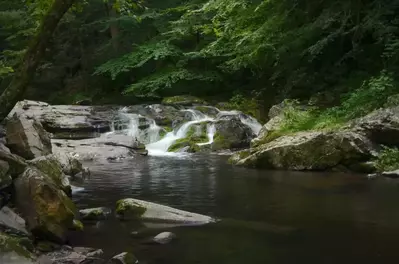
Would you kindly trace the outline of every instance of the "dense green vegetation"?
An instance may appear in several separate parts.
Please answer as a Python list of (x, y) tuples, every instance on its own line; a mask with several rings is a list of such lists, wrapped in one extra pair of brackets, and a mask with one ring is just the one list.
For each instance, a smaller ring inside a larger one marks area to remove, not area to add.
[[(144, 100), (160, 100), (164, 97), (182, 94), (190, 94), (218, 101), (230, 100), (229, 105), (257, 116), (266, 117), (256, 111), (265, 112), (271, 104), (290, 97), (311, 105), (310, 110), (291, 116), (287, 130), (292, 131), (306, 129), (331, 127), (368, 112), (386, 103), (388, 96), (397, 93), (397, 78), (399, 38), (398, 18), (399, 1), (351, 0), (347, 1), (327, 0), (322, 1), (286, 0), (170, 0), (166, 1), (100, 0), (77, 1), (61, 21), (30, 85), (26, 97), (58, 103), (69, 103), (82, 99), (91, 99), (96, 103), (133, 103)], [(37, 33), (41, 19), (53, 1), (49, 0), (15, 2), (10, 0), (0, 0), (0, 76), (2, 89), (8, 85), (31, 38)]]

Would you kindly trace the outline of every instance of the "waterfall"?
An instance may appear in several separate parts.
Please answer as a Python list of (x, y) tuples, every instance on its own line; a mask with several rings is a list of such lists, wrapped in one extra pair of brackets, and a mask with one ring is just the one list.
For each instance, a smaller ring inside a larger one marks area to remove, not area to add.
[[(256, 119), (250, 116), (246, 115), (239, 111), (222, 111), (216, 108), (210, 106), (208, 107), (216, 110), (214, 112), (218, 113), (215, 118), (210, 117), (200, 111), (192, 109), (179, 110), (190, 114), (191, 120), (184, 123), (176, 130), (168, 133), (161, 139), (160, 133), (163, 128), (157, 125), (155, 120), (149, 118), (135, 113), (130, 113), (126, 107), (119, 110), (115, 120), (113, 120), (111, 130), (108, 134), (122, 134), (137, 138), (137, 140), (145, 144), (150, 155), (182, 155), (177, 153), (169, 153), (167, 152), (169, 148), (175, 141), (186, 137), (188, 132), (193, 125), (199, 124), (204, 122), (208, 122), (206, 130), (208, 141), (204, 143), (196, 143), (200, 146), (209, 145), (214, 142), (214, 136), (216, 132), (216, 127), (214, 123), (226, 116), (237, 116), (244, 125), (248, 126), (257, 135), (262, 127), (262, 126)], [(196, 130), (195, 132), (198, 136), (202, 134), (201, 126), (196, 126)]]

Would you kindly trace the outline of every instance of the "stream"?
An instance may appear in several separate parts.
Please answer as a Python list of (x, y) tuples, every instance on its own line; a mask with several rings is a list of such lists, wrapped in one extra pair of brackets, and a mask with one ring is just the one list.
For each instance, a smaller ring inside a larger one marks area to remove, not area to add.
[[(399, 241), (399, 212), (396, 201), (399, 200), (398, 182), (388, 179), (369, 179), (363, 175), (332, 173), (312, 173), (265, 171), (234, 167), (226, 163), (228, 156), (219, 154), (205, 154), (171, 153), (165, 152), (173, 141), (184, 136), (190, 126), (205, 121), (214, 121), (210, 117), (188, 110), (192, 115), (192, 119), (173, 132), (168, 132), (162, 140), (158, 136), (160, 129), (151, 121), (145, 133), (137, 129), (139, 117), (120, 112), (129, 121), (120, 132), (146, 141), (150, 156), (109, 161), (105, 160), (84, 163), (91, 171), (91, 176), (74, 195), (74, 200), (80, 209), (103, 206), (114, 209), (116, 201), (123, 198), (135, 198), (158, 203), (189, 211), (212, 216), (222, 220), (217, 223), (199, 227), (148, 226), (144, 227), (134, 222), (121, 222), (113, 216), (104, 221), (86, 224), (84, 232), (72, 234), (70, 243), (75, 246), (85, 246), (103, 249), (107, 258), (124, 251), (132, 251), (142, 263), (155, 264), (191, 264), (250, 263), (254, 264), (277, 263), (390, 263), (399, 256), (399, 252), (396, 248)], [(178, 238), (169, 245), (152, 245), (145, 243), (150, 237), (164, 231), (173, 231)], [(208, 142), (201, 144), (211, 144), (215, 133), (211, 123), (207, 128)], [(244, 119), (255, 132), (259, 132), (260, 126), (252, 120)], [(118, 128), (109, 133), (118, 133)]]

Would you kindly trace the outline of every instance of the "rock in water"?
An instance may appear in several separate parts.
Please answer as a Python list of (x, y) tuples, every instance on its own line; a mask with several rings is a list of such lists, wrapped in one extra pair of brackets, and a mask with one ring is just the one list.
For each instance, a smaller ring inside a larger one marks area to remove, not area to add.
[(28, 162), (28, 163), (32, 165), (38, 169), (46, 175), (49, 176), (54, 183), (68, 195), (71, 195), (72, 192), (71, 187), (69, 181), (67, 177), (63, 172), (61, 164), (55, 155), (50, 155), (46, 156), (40, 157)]
[(176, 238), (176, 235), (174, 233), (170, 232), (162, 232), (153, 238), (153, 242), (160, 244), (167, 244), (171, 242), (172, 240)]
[(41, 124), (37, 121), (33, 119), (28, 119), (27, 116), (14, 114), (7, 122), (7, 130), (6, 135), (7, 143), (12, 152), (24, 158), (29, 160), (38, 157), (47, 155), (52, 153), (52, 147), (49, 135), (43, 128)]
[(162, 222), (177, 223), (184, 225), (201, 225), (211, 223), (216, 220), (208, 216), (197, 214), (154, 203), (140, 200), (136, 199), (129, 198), (127, 199), (119, 200), (116, 205), (116, 213), (119, 218), (124, 220), (133, 219), (137, 219)]
[(79, 211), (81, 219), (84, 220), (103, 220), (107, 218), (111, 213), (111, 210), (105, 207), (97, 207), (99, 208), (94, 208), (84, 209)]
[(134, 264), (139, 263), (137, 259), (132, 253), (125, 252), (123, 253), (122, 253), (113, 257), (108, 263), (109, 264)]
[(394, 178), (395, 179), (399, 178), (399, 170), (395, 170), (395, 171), (384, 172), (383, 171), (382, 176), (390, 178)]
[(17, 207), (25, 218), (28, 228), (35, 236), (44, 240), (48, 240), (61, 243), (65, 242), (67, 230), (73, 227), (73, 221), (75, 217), (76, 209), (72, 201), (68, 198), (66, 194), (62, 191), (40, 171), (30, 166), (15, 182), (15, 198)]
[[(0, 264), (28, 264), (33, 263), (33, 257), (32, 253), (28, 250), (28, 246), (31, 250), (32, 245), (26, 241), (26, 238), (20, 238), (15, 236), (11, 236), (4, 233), (0, 232)], [(30, 244), (29, 246), (26, 244)]]
[(214, 141), (212, 145), (212, 150), (216, 151), (220, 150), (235, 149), (248, 148), (252, 139), (256, 136), (251, 129), (246, 125), (242, 123), (240, 119), (236, 116), (227, 116), (215, 122), (216, 132), (214, 136)]
[(269, 135), (275, 131), (277, 131), (280, 127), (283, 122), (283, 116), (276, 116), (271, 119), (264, 125), (260, 131), (258, 136), (251, 141), (251, 147), (256, 147), (262, 144), (262, 143), (266, 143), (268, 142), (264, 142)]
[(29, 234), (25, 227), (25, 220), (23, 219), (13, 211), (13, 210), (6, 206), (4, 206), (0, 211), (0, 231), (2, 231), (6, 233), (19, 235), (22, 236), (29, 236)]
[(284, 136), (277, 139), (252, 150), (251, 155), (237, 162), (238, 165), (257, 168), (274, 169), (303, 170), (326, 170), (341, 166), (349, 166), (355, 163), (369, 160), (374, 154), (371, 143), (364, 136), (351, 132), (301, 132), (290, 136)]
[(67, 153), (63, 152), (58, 152), (60, 153), (56, 153), (57, 160), (61, 163), (62, 170), (66, 175), (74, 177), (76, 175), (84, 170), (82, 163), (71, 155)]
[(103, 253), (101, 249), (78, 247), (72, 248), (64, 245), (61, 249), (48, 253), (39, 257), (38, 264), (103, 264), (104, 260), (100, 258)]

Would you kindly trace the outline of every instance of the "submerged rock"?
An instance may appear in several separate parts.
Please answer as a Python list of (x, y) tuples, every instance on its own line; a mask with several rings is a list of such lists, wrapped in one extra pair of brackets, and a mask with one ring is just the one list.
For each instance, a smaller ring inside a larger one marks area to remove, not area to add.
[(37, 121), (33, 119), (28, 119), (27, 116), (14, 114), (12, 117), (7, 120), (7, 135), (6, 135), (8, 147), (10, 148), (13, 153), (17, 154), (26, 159), (34, 159), (34, 158), (50, 154), (52, 153), (52, 148), (50, 138), (47, 132), (43, 128), (41, 124)]
[(105, 219), (111, 214), (111, 210), (105, 207), (97, 207), (99, 208), (94, 208), (84, 209), (79, 211), (81, 219), (84, 220), (103, 220)]
[(48, 253), (40, 256), (38, 260), (38, 264), (97, 264), (103, 264), (104, 260), (100, 257), (103, 255), (103, 251), (99, 249), (79, 247), (72, 248), (67, 246), (63, 246), (62, 248)]
[(76, 210), (75, 206), (65, 193), (58, 188), (44, 173), (33, 167), (29, 167), (15, 182), (15, 199), (17, 207), (20, 211), (27, 223), (27, 227), (36, 237), (56, 242), (65, 242), (67, 230), (73, 226), (73, 221), (75, 217)]
[(164, 222), (175, 223), (179, 223), (185, 225), (201, 225), (211, 223), (216, 220), (208, 216), (198, 214), (180, 210), (171, 207), (149, 202), (136, 199), (129, 198), (127, 199), (123, 199), (118, 201), (116, 205), (116, 213), (119, 218), (125, 220), (133, 219), (134, 220), (142, 220)]
[(154, 243), (161, 244), (167, 244), (169, 243), (176, 238), (176, 235), (174, 233), (170, 232), (163, 232), (155, 236), (152, 240)]
[(347, 167), (355, 163), (369, 160), (374, 154), (373, 148), (370, 142), (364, 136), (351, 132), (303, 132), (288, 136), (284, 136), (277, 139), (252, 150), (251, 155), (237, 162), (238, 165), (257, 168), (274, 169), (303, 170), (326, 170), (341, 166)]
[(392, 178), (396, 179), (399, 178), (399, 170), (394, 170), (396, 171), (383, 172), (381, 175), (385, 177)]
[(139, 263), (137, 258), (131, 253), (127, 252), (123, 252), (125, 253), (122, 253), (113, 257), (108, 263), (109, 264), (134, 264)]

